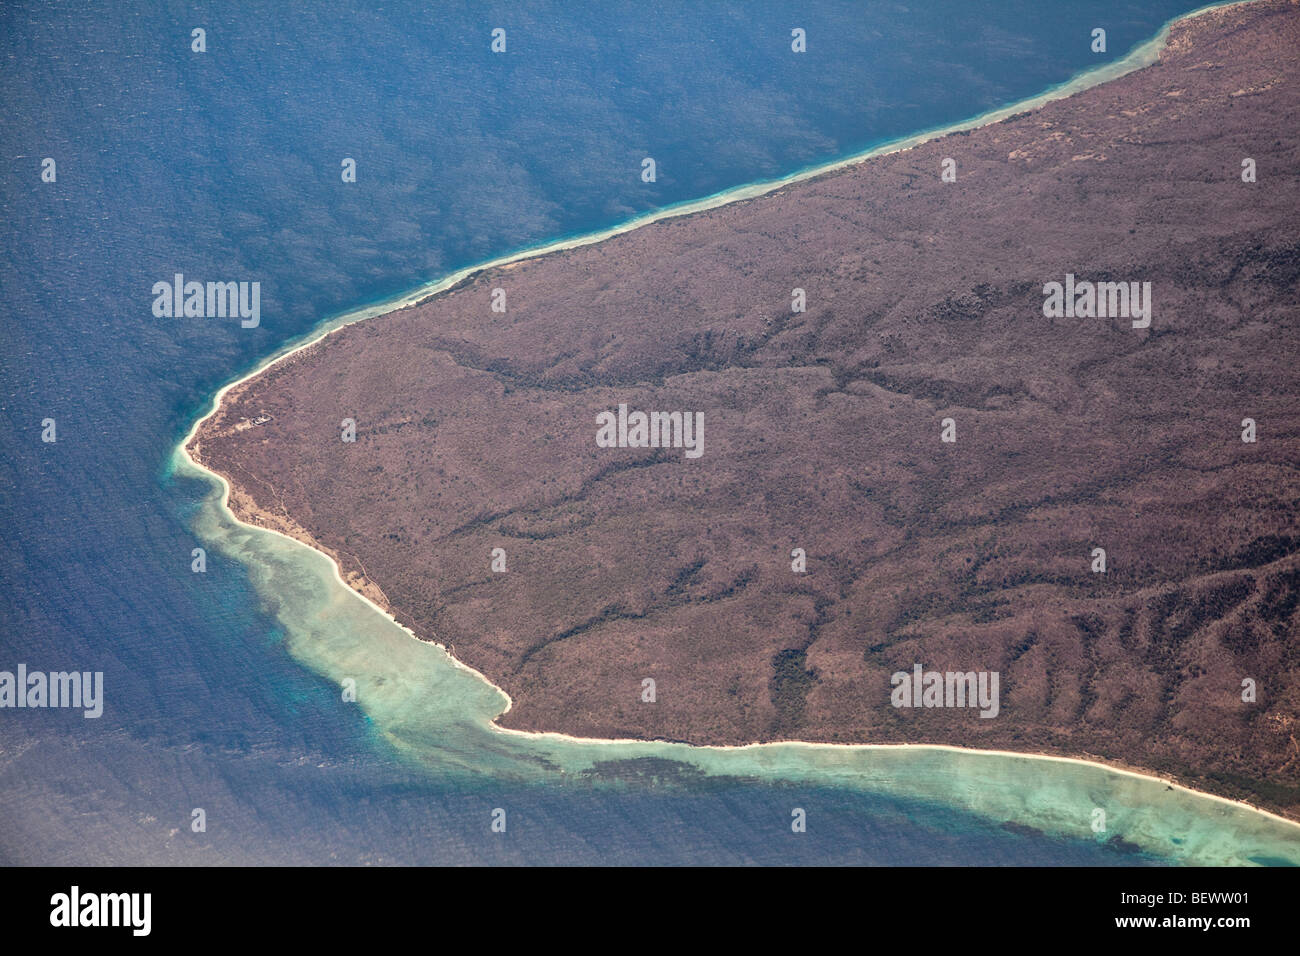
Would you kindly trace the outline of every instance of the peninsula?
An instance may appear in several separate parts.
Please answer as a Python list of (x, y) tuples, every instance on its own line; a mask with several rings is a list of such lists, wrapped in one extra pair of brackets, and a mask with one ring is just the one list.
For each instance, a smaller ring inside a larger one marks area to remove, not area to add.
[[(424, 639), (439, 642), (512, 695), (504, 727), (728, 745), (785, 739), (840, 743), (938, 743), (1077, 756), (1155, 772), (1300, 819), (1300, 371), (1300, 5), (1264, 0), (1205, 12), (1173, 24), (1159, 63), (984, 127), (952, 134), (711, 210), (658, 221), (600, 242), (487, 269), (427, 301), (342, 328), (232, 389), (190, 442), (191, 455), (229, 480), (235, 515), (296, 536), (336, 558), (347, 580)], [(930, 704), (922, 672), (949, 680)]]

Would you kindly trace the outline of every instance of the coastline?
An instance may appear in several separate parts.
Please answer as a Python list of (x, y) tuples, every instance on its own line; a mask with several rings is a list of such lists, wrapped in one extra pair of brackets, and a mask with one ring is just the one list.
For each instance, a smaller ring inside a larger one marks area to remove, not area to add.
[[(339, 558), (304, 533), (303, 537), (240, 518), (230, 506), (236, 490), (228, 478), (202, 465), (201, 444), (190, 450), (201, 426), (218, 412), (225, 397), (281, 361), (320, 342), (334, 331), (365, 319), (408, 308), (457, 287), (480, 272), (598, 242), (660, 220), (681, 217), (778, 192), (787, 185), (812, 179), (884, 154), (902, 151), (949, 134), (992, 124), (1157, 63), (1172, 24), (1217, 9), (1240, 5), (1231, 2), (1210, 5), (1168, 21), (1153, 39), (1135, 48), (1123, 59), (1079, 75), (1039, 95), (949, 126), (908, 136), (843, 159), (820, 164), (776, 180), (745, 185), (708, 197), (654, 211), (605, 230), (540, 245), (465, 268), (396, 298), (327, 320), (297, 343), (289, 343), (216, 393), (206, 414), (195, 421), (173, 454), (172, 468), (182, 460), (221, 485), (220, 507), (231, 519), (298, 542), (329, 557), (337, 581), (416, 640), (431, 644), (400, 623), (382, 599), (376, 600), (347, 580)], [(829, 748), (837, 751), (910, 749), (993, 755), (1060, 762), (1101, 768), (1115, 773), (1161, 783), (1299, 827), (1300, 822), (1239, 800), (1193, 788), (1169, 777), (1104, 760), (1054, 754), (971, 748), (940, 744), (841, 744), (813, 741), (783, 740), (774, 742), (699, 746), (701, 750), (729, 751), (787, 747)], [(651, 741), (655, 738), (602, 738), (576, 737), (557, 732), (516, 730), (499, 726), (494, 718), (491, 725), (496, 733), (587, 744), (625, 744)], [(513, 702), (506, 692), (448, 651), (449, 659), (501, 693), (507, 704), (498, 718), (512, 709)]]

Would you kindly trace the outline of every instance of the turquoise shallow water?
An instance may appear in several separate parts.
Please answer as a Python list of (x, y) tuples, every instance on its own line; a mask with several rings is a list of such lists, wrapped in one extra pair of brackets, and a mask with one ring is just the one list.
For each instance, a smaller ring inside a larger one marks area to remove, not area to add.
[[(586, 775), (601, 779), (601, 765), (650, 763), (657, 777), (700, 784), (697, 776), (836, 787), (957, 809), (996, 823), (1008, 822), (1060, 837), (1103, 843), (1114, 841), (1179, 863), (1198, 864), (1300, 863), (1300, 827), (1238, 805), (1091, 764), (935, 748), (876, 748), (780, 744), (731, 749), (653, 742), (591, 742), (562, 737), (497, 731), (489, 722), (508, 705), (505, 695), (434, 645), (418, 641), (338, 581), (332, 561), (298, 542), (232, 521), (215, 491), (196, 520), (200, 535), (248, 565), (255, 587), (284, 627), (289, 653), (337, 686), (349, 677), (357, 683), (357, 701), (378, 734), (414, 764), (436, 778), (543, 784)], [(1091, 830), (1096, 808), (1106, 811), (1105, 832)]]

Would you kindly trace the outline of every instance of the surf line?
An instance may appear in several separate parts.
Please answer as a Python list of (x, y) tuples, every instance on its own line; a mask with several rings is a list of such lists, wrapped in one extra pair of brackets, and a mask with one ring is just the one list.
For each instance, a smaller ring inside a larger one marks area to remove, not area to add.
[(499, 726), (497, 721), (514, 707), (511, 695), (482, 673), (454, 656), (442, 642), (421, 639), (388, 609), (346, 583), (339, 562), (329, 554), (279, 530), (241, 521), (228, 506), (232, 487), (227, 478), (192, 458), (187, 448), (201, 426), (218, 412), (223, 398), (233, 390), (295, 354), (313, 346), (340, 329), (371, 318), (418, 305), (482, 272), (576, 248), (595, 244), (661, 220), (686, 216), (777, 192), (787, 186), (862, 163), (879, 156), (905, 151), (952, 133), (980, 128), (1094, 87), (1157, 63), (1166, 45), (1171, 25), (1213, 10), (1245, 5), (1255, 0), (1228, 0), (1207, 5), (1168, 20), (1153, 38), (1137, 46), (1119, 60), (1091, 68), (1036, 95), (962, 121), (903, 137), (843, 158), (810, 166), (781, 178), (755, 182), (647, 212), (611, 227), (576, 237), (542, 243), (463, 268), (390, 299), (328, 318), (297, 340), (291, 340), (254, 365), (251, 370), (221, 387), (172, 452), (166, 474), (185, 467), (221, 488), (218, 510), (227, 521), (281, 537), (328, 559), (336, 584), (406, 633), (411, 639), (440, 648), (453, 665), (470, 673), (498, 692), (505, 700), (505, 708), (487, 723), (495, 733), (587, 745), (673, 745), (701, 751), (728, 751), (761, 748), (826, 748), (847, 752), (908, 748), (1075, 764), (1173, 787), (1193, 796), (1242, 809), (1300, 829), (1300, 822), (1242, 801), (1194, 789), (1170, 778), (1080, 757), (1000, 750), (989, 750), (941, 744), (842, 744), (794, 740), (734, 745), (704, 745), (630, 738), (578, 737), (554, 731), (529, 731)]
[(622, 223), (580, 236), (547, 241), (471, 265), (381, 302), (328, 317), (303, 336), (285, 343), (216, 393), (207, 412), (197, 419), (177, 449), (182, 452), (201, 424), (215, 413), (222, 397), (233, 388), (253, 378), (288, 357), (311, 346), (335, 331), (360, 321), (418, 305), (482, 272), (604, 241), (658, 221), (687, 216), (774, 193), (787, 186), (860, 164), (886, 154), (906, 151), (949, 134), (983, 127), (1100, 85), (1159, 62), (1172, 24), (1218, 9), (1248, 4), (1256, 0), (1223, 0), (1170, 19), (1150, 40), (1138, 45), (1117, 61), (1092, 67), (1040, 93), (967, 119), (905, 136), (845, 157), (815, 164), (782, 177), (732, 187), (706, 197), (676, 203), (632, 217)]

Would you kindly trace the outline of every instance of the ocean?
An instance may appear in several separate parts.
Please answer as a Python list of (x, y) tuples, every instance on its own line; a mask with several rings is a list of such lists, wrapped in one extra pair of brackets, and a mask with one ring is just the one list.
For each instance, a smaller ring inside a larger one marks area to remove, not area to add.
[[(361, 11), (334, 4), (10, 3), (0, 8), (4, 124), (0, 124), (0, 531), (0, 667), (104, 672), (104, 716), (54, 709), (0, 710), (0, 863), (608, 863), (1135, 864), (1300, 861), (1300, 829), (1153, 782), (1076, 764), (930, 750), (850, 751), (792, 745), (717, 752), (664, 744), (598, 744), (493, 733), (485, 723), (504, 703), (495, 689), (404, 634), (337, 584), (324, 557), (223, 518), (218, 489), (173, 454), (219, 388), (323, 323), (496, 256), (615, 226), (641, 214), (796, 171), (1017, 102), (1127, 53), (1195, 3), (734, 3), (530, 3), (521, 4), (376, 3)], [(261, 282), (261, 321), (154, 317), (152, 285), (179, 272), (193, 279)], [(343, 676), (358, 680), (358, 704), (340, 700)], [(1107, 53), (1090, 51), (1092, 28), (1107, 29)], [(807, 53), (791, 53), (791, 29), (806, 30)], [(207, 549), (207, 572), (191, 572), (193, 548)], [(1108, 808), (1107, 830), (1090, 829), (1094, 807)], [(506, 53), (491, 53), (492, 29), (506, 30)], [(641, 180), (644, 157), (656, 160), (656, 182)], [(794, 810), (806, 812), (807, 832), (791, 831)], [(355, 160), (356, 182), (342, 182), (343, 160)], [(44, 158), (55, 160), (56, 181), (42, 181)], [(41, 441), (46, 419), (55, 420), (57, 441)]]

